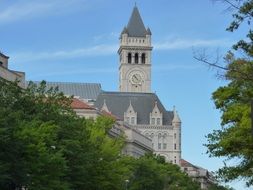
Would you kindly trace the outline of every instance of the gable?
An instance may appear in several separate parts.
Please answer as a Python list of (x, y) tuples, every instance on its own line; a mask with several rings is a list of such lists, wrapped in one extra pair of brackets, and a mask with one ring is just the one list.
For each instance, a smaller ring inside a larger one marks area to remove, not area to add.
[(157, 96), (153, 93), (139, 93), (119, 92), (103, 92), (98, 95), (95, 105), (98, 109), (101, 109), (105, 100), (109, 111), (121, 119), (124, 120), (124, 112), (126, 112), (129, 106), (131, 100), (131, 102), (132, 106), (135, 111), (136, 113), (137, 111), (137, 124), (145, 124), (149, 125), (150, 123), (150, 114), (153, 110), (153, 109), (157, 100), (157, 105), (159, 109), (163, 115), (163, 124), (166, 125), (171, 125), (172, 120), (173, 116), (173, 112), (171, 111), (166, 111), (166, 110), (162, 104)]

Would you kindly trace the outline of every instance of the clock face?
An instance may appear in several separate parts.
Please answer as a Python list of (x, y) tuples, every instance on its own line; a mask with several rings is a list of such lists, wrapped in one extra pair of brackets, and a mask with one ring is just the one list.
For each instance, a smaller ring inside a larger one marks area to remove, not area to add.
[(131, 81), (134, 85), (135, 84), (141, 84), (142, 78), (140, 74), (137, 73), (133, 75), (132, 74)]

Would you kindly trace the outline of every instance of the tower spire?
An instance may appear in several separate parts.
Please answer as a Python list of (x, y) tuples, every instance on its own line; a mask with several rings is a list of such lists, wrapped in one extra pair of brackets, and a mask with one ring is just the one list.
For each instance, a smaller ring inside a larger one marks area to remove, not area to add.
[(129, 20), (127, 27), (127, 29), (129, 37), (146, 37), (147, 31), (145, 27), (141, 17), (138, 9), (136, 5), (136, 2), (135, 5), (133, 9), (132, 14)]

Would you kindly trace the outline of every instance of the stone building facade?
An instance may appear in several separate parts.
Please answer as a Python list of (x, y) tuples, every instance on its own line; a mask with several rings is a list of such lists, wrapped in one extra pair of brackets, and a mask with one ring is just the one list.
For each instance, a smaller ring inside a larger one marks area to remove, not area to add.
[(135, 157), (137, 158), (144, 155), (149, 152), (153, 152), (151, 139), (142, 134), (137, 130), (134, 129), (126, 123), (116, 116), (108, 112), (104, 109), (99, 110), (96, 108), (92, 106), (87, 104), (84, 100), (76, 99), (78, 98), (73, 98), (73, 100), (71, 104), (72, 109), (76, 112), (78, 116), (83, 117), (87, 119), (96, 119), (97, 117), (102, 115), (107, 116), (112, 118), (116, 121), (115, 122), (111, 129), (109, 130), (109, 134), (112, 138), (117, 137), (123, 135), (125, 138), (125, 145), (122, 151), (123, 154)]
[(23, 88), (25, 88), (25, 73), (23, 72), (11, 70), (8, 67), (8, 65), (9, 57), (0, 52), (0, 78), (2, 78), (9, 81), (18, 81), (19, 86)]

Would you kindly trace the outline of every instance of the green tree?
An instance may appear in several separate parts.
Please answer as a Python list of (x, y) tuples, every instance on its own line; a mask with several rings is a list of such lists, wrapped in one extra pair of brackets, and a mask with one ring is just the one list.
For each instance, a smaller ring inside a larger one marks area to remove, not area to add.
[(150, 190), (156, 189), (157, 190), (164, 190), (168, 189), (173, 190), (196, 190), (200, 189), (200, 185), (192, 180), (187, 174), (183, 173), (178, 166), (170, 163), (166, 163), (163, 157), (150, 154), (145, 156), (138, 159), (133, 162), (134, 166), (131, 175), (129, 179), (129, 190), (137, 190), (141, 189)]
[(42, 82), (40, 86), (30, 84), (27, 89), (21, 89), (16, 84), (0, 79), (0, 166), (1, 170), (0, 175), (0, 189), (19, 189), (25, 187), (31, 190), (36, 189), (62, 189), (113, 189), (121, 180), (117, 181), (125, 172), (121, 164), (116, 164), (115, 160), (118, 158), (123, 142), (122, 137), (118, 138), (109, 138), (107, 132), (112, 127), (113, 121), (107, 118), (100, 118), (94, 122), (86, 120), (77, 116), (70, 107), (71, 99), (66, 97), (55, 89), (46, 90), (45, 82)]
[[(208, 142), (207, 146), (210, 156), (221, 157), (225, 156), (229, 160), (237, 159), (237, 164), (231, 165), (224, 164), (224, 167), (219, 169), (218, 176), (227, 181), (233, 180), (239, 177), (242, 177), (247, 180), (247, 185), (253, 185), (253, 179), (253, 143), (250, 114), (250, 102), (253, 96), (253, 82), (241, 78), (238, 72), (234, 72), (230, 70), (226, 74), (227, 79), (230, 81), (228, 85), (218, 88), (213, 94), (213, 99), (217, 109), (220, 109), (222, 113), (221, 121), (222, 129), (213, 131), (214, 132), (208, 135)], [(249, 74), (249, 75), (253, 73), (253, 62), (249, 62), (237, 59), (230, 63), (229, 67), (235, 67), (239, 70)]]
[[(253, 0), (221, 0), (229, 5), (229, 10), (233, 11), (233, 20), (227, 29), (229, 31), (234, 32), (242, 25), (249, 27), (248, 31), (246, 35), (247, 39), (244, 38), (235, 44), (232, 49), (225, 57), (225, 66), (221, 66), (217, 62), (211, 63), (203, 56), (197, 59), (224, 71), (224, 79), (228, 81), (227, 85), (220, 87), (214, 92), (212, 97), (214, 101), (216, 108), (222, 112), (221, 121), (222, 129), (214, 131), (207, 136), (208, 140), (207, 146), (209, 155), (215, 157), (226, 157), (223, 167), (218, 170), (218, 177), (227, 182), (236, 179), (245, 179), (248, 186), (253, 186), (253, 143), (250, 114), (250, 103), (253, 97), (253, 40), (252, 23), (251, 23), (253, 16)], [(236, 58), (237, 52), (238, 51), (245, 53), (243, 58)]]

